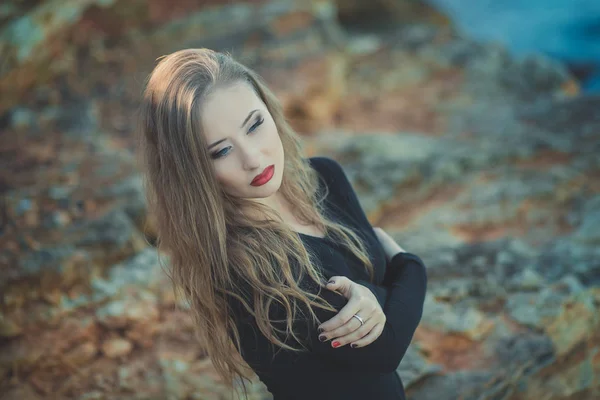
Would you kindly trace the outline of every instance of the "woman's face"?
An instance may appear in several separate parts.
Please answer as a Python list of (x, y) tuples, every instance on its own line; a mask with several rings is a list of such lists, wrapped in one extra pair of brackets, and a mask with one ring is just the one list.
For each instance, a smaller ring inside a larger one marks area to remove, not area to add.
[[(203, 130), (208, 146), (209, 155), (213, 161), (216, 172), (217, 179), (229, 195), (242, 198), (267, 198), (275, 194), (279, 188), (283, 177), (284, 151), (275, 122), (264, 103), (254, 92), (249, 84), (242, 82), (230, 87), (218, 89), (209, 96), (202, 106)], [(269, 166), (274, 166), (273, 174), (269, 181), (260, 185), (250, 183)]]

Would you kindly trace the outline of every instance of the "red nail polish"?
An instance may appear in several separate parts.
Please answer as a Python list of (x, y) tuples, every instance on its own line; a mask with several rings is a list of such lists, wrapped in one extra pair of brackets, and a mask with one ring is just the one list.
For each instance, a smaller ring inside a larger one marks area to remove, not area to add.
[(338, 341), (337, 341), (336, 341), (332, 343), (332, 345), (335, 349), (336, 348), (341, 345), (340, 344)]

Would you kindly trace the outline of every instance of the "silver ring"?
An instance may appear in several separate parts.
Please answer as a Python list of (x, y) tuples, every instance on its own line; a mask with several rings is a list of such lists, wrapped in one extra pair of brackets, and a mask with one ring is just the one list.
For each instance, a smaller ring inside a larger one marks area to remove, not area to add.
[(364, 320), (359, 316), (356, 314), (354, 314), (353, 317), (357, 318), (361, 324), (361, 327), (364, 323)]

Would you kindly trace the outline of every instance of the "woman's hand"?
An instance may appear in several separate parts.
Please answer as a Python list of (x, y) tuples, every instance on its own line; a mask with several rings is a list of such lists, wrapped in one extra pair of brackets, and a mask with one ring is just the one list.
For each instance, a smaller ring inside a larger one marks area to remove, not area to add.
[[(318, 337), (322, 341), (333, 339), (332, 346), (337, 348), (349, 344), (354, 348), (366, 346), (374, 341), (381, 335), (386, 321), (386, 317), (374, 294), (366, 287), (356, 283), (344, 276), (332, 276), (327, 285), (327, 289), (338, 292), (345, 296), (350, 301), (341, 309), (337, 315), (319, 326), (318, 329), (323, 330)], [(353, 317), (355, 313), (365, 321), (362, 327), (359, 320)]]
[(393, 238), (382, 229), (378, 227), (372, 227), (379, 241), (383, 248), (386, 255), (387, 261), (389, 262), (393, 256), (400, 252), (407, 252), (403, 248), (399, 246)]

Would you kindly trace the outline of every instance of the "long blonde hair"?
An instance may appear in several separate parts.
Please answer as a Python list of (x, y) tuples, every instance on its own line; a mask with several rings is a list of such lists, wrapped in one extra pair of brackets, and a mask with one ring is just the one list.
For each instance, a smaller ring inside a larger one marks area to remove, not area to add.
[[(200, 103), (214, 90), (240, 82), (247, 82), (266, 106), (276, 124), (284, 148), (285, 162), (282, 182), (279, 191), (295, 207), (293, 211), (298, 219), (320, 227), (340, 244), (348, 248), (363, 264), (373, 280), (373, 267), (361, 240), (352, 229), (328, 219), (324, 214), (323, 201), (327, 194), (319, 189), (319, 176), (302, 156), (300, 139), (285, 119), (281, 104), (257, 73), (233, 59), (232, 55), (204, 48), (180, 50), (162, 58), (148, 78), (141, 103), (138, 136), (139, 152), (148, 206), (148, 215), (155, 227), (157, 252), (169, 255), (169, 264), (166, 269), (175, 289), (183, 294), (191, 312), (198, 339), (226, 384), (233, 389), (235, 377), (251, 379), (251, 371), (240, 355), (240, 338), (230, 304), (233, 298), (255, 319), (259, 329), (273, 344), (285, 349), (298, 352), (308, 350), (291, 327), (302, 305), (306, 306), (313, 320), (320, 324), (310, 305), (337, 312), (330, 303), (299, 286), (306, 277), (323, 289), (325, 280), (314, 255), (306, 249), (300, 237), (286, 225), (276, 211), (257, 202), (229, 196), (222, 190), (215, 177), (213, 164), (201, 128)], [(286, 331), (278, 329), (270, 323), (269, 310), (274, 301), (286, 310)], [(302, 347), (288, 346), (273, 331), (291, 335)], [(268, 217), (263, 220), (252, 220), (239, 210), (250, 209)]]

